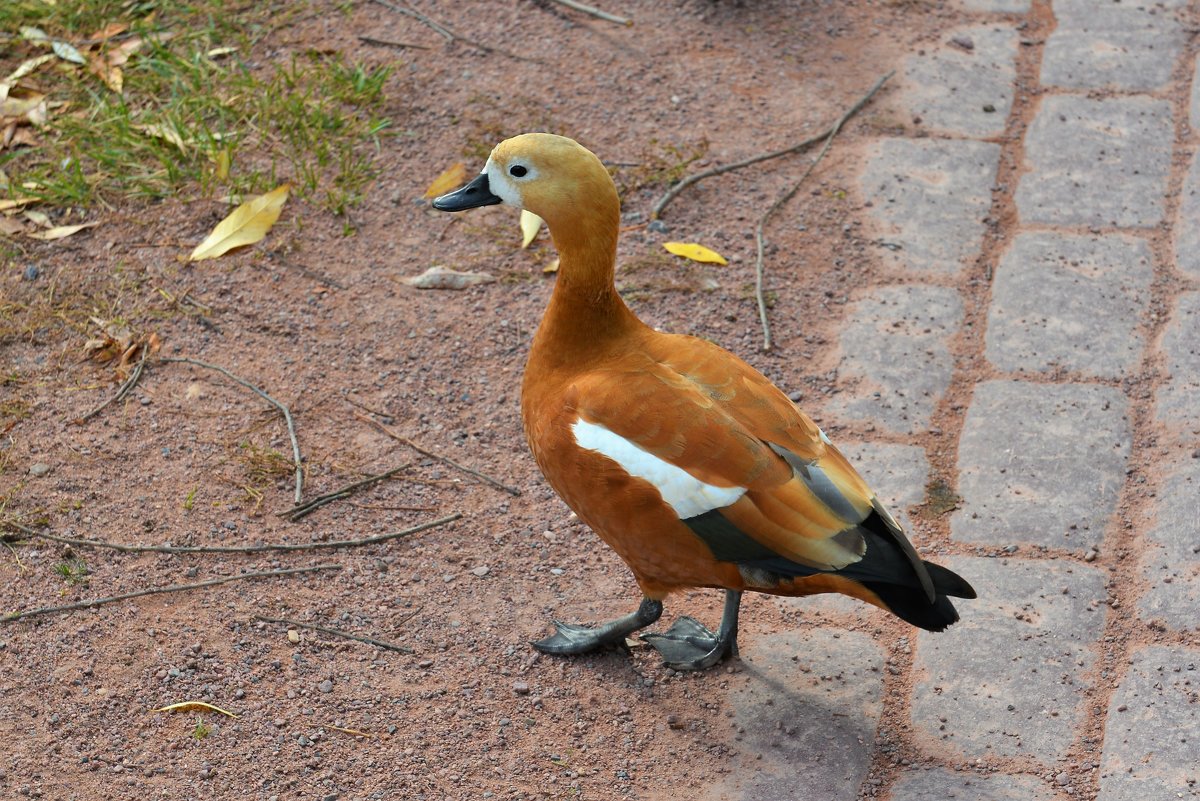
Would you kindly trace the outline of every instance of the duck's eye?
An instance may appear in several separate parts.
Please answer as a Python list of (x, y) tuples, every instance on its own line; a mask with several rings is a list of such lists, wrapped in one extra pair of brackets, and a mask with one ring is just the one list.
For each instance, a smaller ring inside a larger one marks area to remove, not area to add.
[(526, 167), (518, 164), (510, 167), (509, 170), (510, 175), (517, 178), (524, 177), (528, 171)]

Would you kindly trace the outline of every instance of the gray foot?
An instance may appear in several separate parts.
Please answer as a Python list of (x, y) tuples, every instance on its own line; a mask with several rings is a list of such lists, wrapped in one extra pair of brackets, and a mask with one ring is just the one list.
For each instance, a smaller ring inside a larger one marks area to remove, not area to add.
[(616, 646), (622, 646), (629, 635), (657, 621), (662, 613), (662, 602), (644, 599), (636, 612), (600, 626), (590, 627), (557, 621), (553, 621), (557, 633), (531, 644), (540, 652), (559, 655), (581, 654)]
[(704, 670), (715, 665), (727, 656), (736, 654), (736, 629), (723, 638), (709, 630), (693, 618), (684, 615), (662, 634), (645, 634), (640, 637), (659, 652), (666, 666), (676, 670)]

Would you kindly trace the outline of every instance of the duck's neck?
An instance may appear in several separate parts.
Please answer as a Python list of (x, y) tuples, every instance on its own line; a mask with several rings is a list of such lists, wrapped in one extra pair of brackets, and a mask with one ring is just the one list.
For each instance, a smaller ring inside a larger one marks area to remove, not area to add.
[(614, 272), (620, 214), (614, 211), (585, 216), (586, 222), (551, 230), (560, 261), (556, 282), (549, 305), (533, 342), (530, 360), (539, 359), (547, 366), (585, 364), (605, 353), (609, 345), (630, 331), (643, 326), (617, 293), (614, 284)]

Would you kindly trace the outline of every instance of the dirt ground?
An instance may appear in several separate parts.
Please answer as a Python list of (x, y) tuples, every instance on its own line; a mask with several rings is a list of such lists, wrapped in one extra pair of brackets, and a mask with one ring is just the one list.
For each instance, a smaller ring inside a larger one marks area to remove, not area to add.
[[(875, 251), (859, 237), (858, 142), (913, 125), (889, 107), (890, 86), (840, 135), (829, 156), (769, 228), (768, 277), (777, 350), (763, 354), (753, 297), (754, 223), (808, 162), (795, 156), (709, 180), (684, 192), (664, 213), (665, 232), (644, 226), (672, 165), (698, 152), (687, 172), (786, 146), (823, 129), (886, 72), (969, 17), (948, 2), (605, 0), (600, 4), (635, 21), (625, 28), (543, 1), (414, 3), (461, 35), (504, 52), (444, 40), (419, 22), (375, 3), (323, 3), (257, 45), (263, 61), (311, 48), (337, 50), (369, 63), (394, 65), (386, 110), (399, 135), (384, 140), (380, 175), (350, 218), (358, 233), (343, 237), (343, 219), (293, 201), (265, 243), (221, 260), (191, 264), (180, 260), (227, 211), (220, 202), (192, 199), (94, 210), (95, 230), (30, 248), (3, 271), (0, 292), (11, 304), (139, 310), (129, 325), (161, 336), (163, 353), (221, 364), (291, 407), (303, 453), (308, 499), (371, 473), (410, 464), (393, 479), (290, 523), (276, 514), (293, 503), (283, 421), (266, 403), (216, 373), (182, 363), (151, 363), (132, 395), (80, 425), (73, 422), (116, 390), (111, 369), (81, 361), (86, 334), (53, 319), (0, 344), (5, 514), (64, 536), (140, 544), (215, 545), (324, 542), (385, 534), (456, 512), (462, 519), (407, 537), (364, 547), (248, 555), (126, 553), (28, 539), (0, 550), (0, 610), (12, 612), (256, 570), (336, 564), (342, 569), (148, 597), (0, 625), (0, 797), (62, 799), (652, 798), (703, 794), (737, 756), (725, 690), (739, 680), (737, 663), (699, 675), (675, 675), (647, 650), (567, 659), (540, 657), (527, 644), (547, 631), (549, 617), (599, 621), (633, 609), (639, 594), (624, 567), (546, 486), (527, 451), (519, 425), (519, 381), (528, 343), (553, 285), (548, 238), (520, 251), (516, 214), (499, 206), (454, 218), (431, 210), (422, 192), (445, 167), (460, 159), (474, 172), (496, 140), (530, 129), (574, 136), (614, 166), (626, 209), (618, 281), (637, 314), (660, 328), (706, 336), (740, 354), (790, 392), (833, 434), (840, 426), (821, 415), (837, 362), (834, 340), (848, 292), (878, 271)], [(462, 291), (419, 291), (398, 282), (433, 265), (492, 273), (498, 281)], [(744, 606), (744, 638), (807, 624), (768, 599), (750, 598)], [(302, 629), (293, 644), (284, 625), (254, 620), (256, 614), (314, 623), (405, 646), (405, 654)], [(728, 267), (691, 266), (661, 252), (668, 239), (701, 242), (730, 258)], [(370, 420), (519, 490), (514, 496), (403, 445)], [(672, 599), (666, 617), (689, 613), (715, 623), (721, 595), (706, 591)], [(892, 648), (910, 630), (872, 611), (854, 623)], [(207, 701), (239, 716), (150, 711), (186, 700)], [(69, 583), (55, 566), (86, 561), (87, 579)], [(426, 45), (410, 50), (367, 44), (359, 36)]]

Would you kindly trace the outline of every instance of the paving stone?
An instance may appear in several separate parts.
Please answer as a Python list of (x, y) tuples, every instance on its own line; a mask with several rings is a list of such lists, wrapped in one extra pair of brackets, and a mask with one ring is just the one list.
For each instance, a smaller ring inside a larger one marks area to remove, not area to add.
[[(976, 26), (949, 31), (941, 48), (907, 58), (904, 69), (904, 90), (896, 97), (907, 116), (920, 117), (923, 129), (976, 137), (998, 136), (1003, 133), (1013, 97), (1013, 87), (1016, 75), (1015, 60), (1018, 44), (1016, 30), (1007, 26)], [(953, 41), (970, 42), (971, 50), (955, 45)]]
[[(1200, 154), (1194, 154), (1184, 181), (1178, 221), (1174, 227), (1175, 235), (1175, 260), (1177, 268), (1192, 278), (1200, 280)], [(1193, 120), (1200, 120), (1200, 84), (1197, 84), (1193, 104)]]
[(979, 384), (969, 407), (959, 445), (959, 490), (963, 504), (950, 520), (953, 540), (990, 544), (1031, 543), (1051, 547), (1082, 548), (1099, 544), (1122, 487), (1131, 438), (1125, 398), (1116, 388), (1079, 384), (1053, 385), (1014, 381), (986, 381)]
[(1105, 574), (1100, 570), (1068, 562), (1011, 558), (954, 557), (946, 565), (962, 574), (978, 591), (981, 599), (958, 604), (962, 619), (942, 633), (918, 632), (912, 714), (914, 725), (925, 737), (955, 749), (967, 758), (1028, 757), (1050, 765), (1065, 755), (1086, 715), (1084, 693), (1090, 688), (1095, 644), (1104, 631)]
[(1141, 311), (1147, 301), (1153, 275), (1151, 250), (1144, 240), (1118, 235), (1082, 236), (1047, 233), (1028, 233), (1018, 235), (996, 270), (986, 336), (986, 357), (999, 368), (1010, 371), (1029, 370), (1045, 372), (1060, 367), (1104, 378), (1118, 378), (1130, 374), (1139, 364), (1143, 342), (1136, 332)]
[(948, 274), (958, 273), (978, 257), (984, 232), (984, 222), (991, 205), (991, 188), (995, 182), (1000, 150), (996, 144), (968, 141), (925, 139), (885, 139), (868, 147), (868, 163), (860, 182), (863, 198), (871, 203), (870, 214), (877, 226), (883, 260), (903, 269)]
[(958, 799), (962, 801), (1057, 801), (1059, 796), (1038, 779), (1027, 776), (1000, 774), (979, 774), (971, 772), (956, 772), (942, 769), (906, 772), (897, 779), (889, 796), (889, 801), (942, 801), (946, 799)]
[(1169, 376), (1159, 390), (1157, 397), (1157, 417), (1188, 443), (1200, 442), (1200, 354), (1200, 291), (1182, 294), (1161, 341)]
[(1128, 673), (1111, 699), (1106, 720), (1098, 801), (1138, 801), (1200, 797), (1200, 648), (1150, 646), (1131, 652)]
[(1136, 91), (1147, 91), (1159, 88), (1167, 83), (1186, 40), (1184, 28), (1177, 16), (1158, 4), (1097, 2), (1093, 0), (1074, 2), (1060, 0), (1053, 5), (1058, 26), (1047, 41), (1042, 62), (1040, 80), (1043, 85), (1085, 89), (1115, 88)]
[(741, 657), (746, 666), (745, 679), (729, 692), (740, 739), (733, 744), (742, 754), (726, 782), (710, 789), (709, 798), (763, 801), (796, 797), (797, 777), (803, 777), (804, 796), (825, 801), (854, 801), (870, 767), (882, 704), (884, 652), (871, 636), (856, 633), (819, 630), (743, 638)]
[(835, 394), (826, 406), (832, 417), (866, 420), (898, 432), (911, 433), (927, 428), (935, 405), (948, 387), (954, 363), (947, 343), (961, 325), (963, 314), (962, 303), (956, 292), (949, 288), (919, 285), (882, 287), (850, 306), (848, 312), (849, 323), (840, 340), (842, 359), (839, 369), (840, 381), (854, 385), (853, 391)]
[(1022, 222), (1055, 225), (1149, 227), (1161, 222), (1174, 132), (1169, 102), (1143, 97), (1119, 97), (1100, 99), (1070, 95), (1046, 96), (1026, 136), (1025, 155), (1029, 170), (1020, 180), (1015, 197)]
[(963, 6), (966, 10), (990, 13), (1027, 13), (1030, 9), (1031, 0), (961, 0)]
[(1195, 67), (1192, 82), (1192, 89), (1190, 103), (1190, 123), (1192, 128), (1200, 128), (1200, 60), (1198, 60)]
[(1149, 587), (1139, 601), (1139, 613), (1143, 619), (1160, 621), (1170, 628), (1185, 631), (1200, 631), (1200, 517), (1196, 514), (1200, 506), (1200, 458), (1193, 458), (1190, 446), (1170, 462), (1159, 466), (1164, 478), (1153, 505), (1147, 512), (1149, 527), (1141, 548), (1141, 567)]

